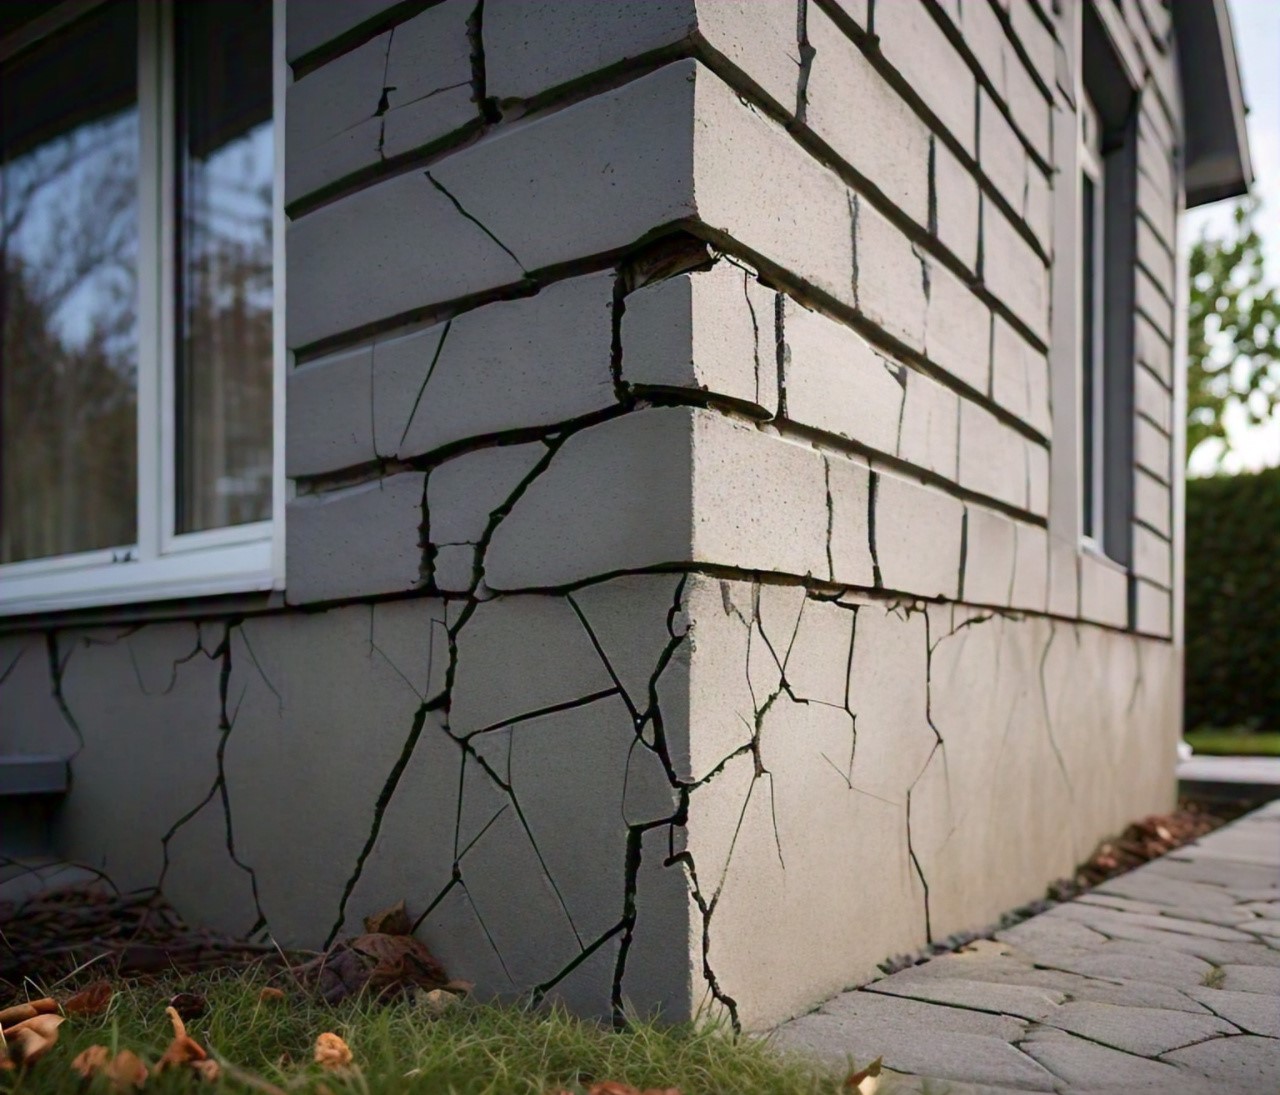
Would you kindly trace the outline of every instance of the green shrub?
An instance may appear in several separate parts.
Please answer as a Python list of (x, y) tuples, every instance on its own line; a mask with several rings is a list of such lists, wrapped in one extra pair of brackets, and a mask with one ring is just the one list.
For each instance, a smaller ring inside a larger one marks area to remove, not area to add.
[(1280, 729), (1280, 467), (1257, 473), (1189, 480), (1187, 484), (1186, 524), (1186, 728), (1243, 726), (1266, 730)]

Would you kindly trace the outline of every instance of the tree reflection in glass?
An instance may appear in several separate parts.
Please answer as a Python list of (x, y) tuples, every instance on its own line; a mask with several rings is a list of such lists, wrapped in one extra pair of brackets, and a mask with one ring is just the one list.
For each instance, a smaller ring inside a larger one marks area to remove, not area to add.
[(271, 516), (272, 442), (272, 219), (273, 155), (271, 52), (271, 5), (268, 0), (244, 0), (234, 5), (208, 0), (189, 0), (177, 6), (178, 121), (181, 162), (179, 197), (179, 248), (180, 310), (178, 392), (178, 532), (190, 532), (265, 519)]
[(0, 563), (132, 544), (136, 536), (136, 428), (138, 199), (137, 24), (135, 3), (111, 3), (18, 56), (0, 69), (0, 326)]

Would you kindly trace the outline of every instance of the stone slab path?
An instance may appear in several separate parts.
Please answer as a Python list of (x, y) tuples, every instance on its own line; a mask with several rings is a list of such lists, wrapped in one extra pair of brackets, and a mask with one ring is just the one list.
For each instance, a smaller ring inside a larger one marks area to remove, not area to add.
[(775, 1044), (844, 1062), (850, 1055), (860, 1064), (881, 1055), (887, 1068), (912, 1076), (883, 1083), (879, 1091), (970, 1094), (1003, 1092), (1166, 1093), (1173, 1095), (1277, 1095), (1280, 1091), (1280, 804), (1279, 800), (1203, 838), (959, 953), (941, 956), (841, 995), (774, 1031)]
[(1280, 757), (1243, 757), (1195, 755), (1178, 763), (1177, 772), (1181, 793), (1195, 797), (1223, 800), (1244, 800), (1259, 803), (1280, 799)]

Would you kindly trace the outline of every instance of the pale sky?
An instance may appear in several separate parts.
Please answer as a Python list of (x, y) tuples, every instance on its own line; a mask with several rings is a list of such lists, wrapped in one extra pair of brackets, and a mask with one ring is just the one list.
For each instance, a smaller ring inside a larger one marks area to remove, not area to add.
[[(1256, 187), (1263, 203), (1258, 226), (1265, 243), (1267, 279), (1272, 285), (1280, 281), (1280, 0), (1228, 0), (1248, 110), (1247, 123)], [(1267, 426), (1250, 428), (1228, 416), (1227, 424), (1233, 450), (1223, 459), (1223, 471), (1251, 470), (1280, 464), (1280, 414), (1274, 414)], [(1229, 223), (1234, 202), (1219, 202), (1186, 214), (1187, 237), (1195, 238), (1206, 225), (1216, 235)], [(1192, 462), (1192, 473), (1213, 471), (1212, 461), (1199, 459)]]

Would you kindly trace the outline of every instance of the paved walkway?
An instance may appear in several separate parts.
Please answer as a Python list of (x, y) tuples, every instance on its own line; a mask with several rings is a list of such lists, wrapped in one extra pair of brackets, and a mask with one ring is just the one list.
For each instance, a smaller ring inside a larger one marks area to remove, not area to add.
[(1235, 801), (1244, 800), (1259, 804), (1280, 798), (1280, 757), (1238, 757), (1202, 755), (1198, 754), (1178, 763), (1177, 774), (1181, 793), (1199, 799)]
[(940, 956), (832, 999), (818, 1011), (784, 1024), (775, 1035), (780, 1046), (802, 1048), (842, 1062), (851, 1054), (861, 1065), (882, 1054), (887, 1069), (935, 1079), (883, 1083), (880, 1090), (962, 1094), (1021, 1092), (1159, 1092), (1174, 1095), (1276, 1095), (1280, 1090), (1280, 802), (1274, 802), (1207, 837), (953, 955)]

